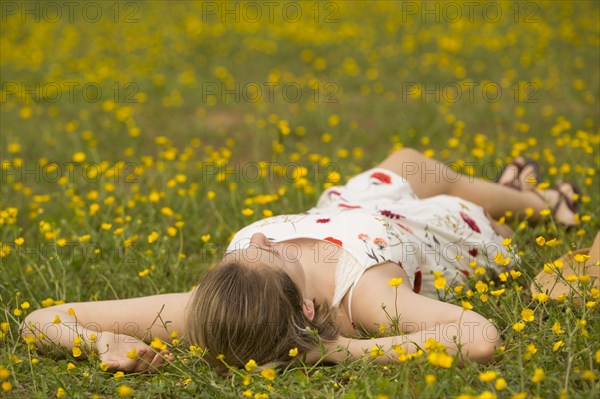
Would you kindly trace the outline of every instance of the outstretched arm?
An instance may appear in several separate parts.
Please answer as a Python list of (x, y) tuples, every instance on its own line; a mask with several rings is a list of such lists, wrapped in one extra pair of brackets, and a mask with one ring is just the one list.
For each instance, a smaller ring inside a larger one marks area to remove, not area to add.
[(26, 317), (22, 325), (21, 334), (24, 339), (42, 350), (57, 344), (78, 357), (85, 358), (89, 351), (97, 352), (103, 362), (107, 363), (110, 369), (117, 369), (127, 371), (142, 371), (156, 366), (164, 361), (163, 356), (169, 353), (164, 350), (154, 350), (146, 344), (156, 337), (165, 342), (173, 332), (180, 336), (185, 333), (184, 312), (190, 293), (177, 293), (134, 298), (130, 299), (89, 302), (69, 303), (36, 310)]
[[(379, 325), (390, 325), (390, 317), (396, 318), (397, 328), (402, 335), (365, 340), (340, 337), (338, 341), (327, 344), (327, 350), (343, 349), (329, 355), (326, 360), (338, 362), (349, 356), (353, 359), (361, 357), (375, 346), (380, 347), (383, 353), (390, 356), (377, 356), (377, 361), (382, 363), (391, 362), (399, 358), (398, 353), (412, 354), (421, 349), (425, 350), (427, 340), (431, 338), (443, 345), (448, 355), (460, 354), (458, 358), (458, 366), (462, 365), (465, 358), (481, 363), (488, 363), (492, 358), (496, 347), (500, 345), (500, 336), (494, 324), (476, 312), (465, 310), (461, 307), (429, 298), (415, 293), (410, 288), (406, 274), (395, 264), (390, 263), (373, 267), (365, 272), (354, 292), (352, 307), (355, 324), (371, 331), (377, 331)], [(393, 287), (388, 284), (389, 279), (402, 276), (403, 282), (397, 287)]]

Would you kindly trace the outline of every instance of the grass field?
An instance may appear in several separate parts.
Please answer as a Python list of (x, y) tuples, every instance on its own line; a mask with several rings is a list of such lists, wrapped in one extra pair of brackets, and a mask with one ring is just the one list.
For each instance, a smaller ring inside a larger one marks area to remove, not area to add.
[[(581, 281), (584, 298), (581, 304), (568, 297), (559, 304), (532, 298), (525, 288), (543, 265), (569, 250), (590, 245), (599, 226), (599, 4), (593, 1), (473, 2), (228, 2), (4, 2), (0, 32), (2, 90), (1, 131), (2, 171), (0, 217), (0, 374), (2, 398), (108, 398), (118, 396), (165, 398), (210, 397), (298, 398), (303, 397), (386, 398), (589, 398), (598, 397), (600, 388), (600, 294)], [(40, 355), (19, 338), (19, 324), (30, 311), (64, 301), (105, 300), (188, 290), (217, 262), (231, 236), (246, 224), (272, 214), (301, 212), (312, 206), (324, 188), (344, 181), (402, 147), (414, 147), (468, 174), (494, 180), (501, 165), (520, 154), (538, 160), (546, 182), (576, 181), (584, 192), (578, 227), (568, 232), (546, 216), (545, 223), (534, 225), (526, 219), (506, 222), (517, 231), (512, 243), (520, 249), (522, 274), (464, 290), (454, 302), (469, 301), (476, 311), (495, 321), (506, 341), (489, 366), (440, 367), (424, 356), (392, 366), (375, 366), (369, 353), (364, 360), (330, 367), (296, 365), (264, 377), (237, 370), (225, 378), (210, 372), (199, 355), (177, 339), (167, 343), (178, 359), (158, 375), (115, 375), (101, 370), (98, 359), (79, 361), (69, 353), (50, 358)]]

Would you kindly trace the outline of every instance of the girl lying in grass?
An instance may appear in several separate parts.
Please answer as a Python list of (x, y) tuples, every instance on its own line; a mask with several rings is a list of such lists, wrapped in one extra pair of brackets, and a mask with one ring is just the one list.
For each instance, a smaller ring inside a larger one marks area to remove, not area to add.
[[(574, 226), (578, 202), (574, 185), (567, 183), (542, 191), (536, 189), (531, 177), (537, 178), (537, 166), (521, 157), (505, 168), (497, 184), (461, 175), (445, 165), (409, 148), (394, 153), (377, 166), (354, 177), (344, 186), (331, 187), (322, 194), (316, 207), (298, 215), (281, 215), (255, 222), (239, 231), (232, 240), (221, 262), (191, 292), (160, 295), (121, 300), (63, 304), (34, 311), (24, 320), (22, 336), (44, 349), (48, 343), (59, 345), (84, 357), (93, 350), (111, 370), (151, 371), (174, 358), (160, 343), (175, 333), (206, 350), (205, 357), (210, 363), (242, 366), (251, 359), (260, 364), (289, 361), (298, 350), (307, 362), (327, 361), (334, 362), (358, 358), (375, 347), (387, 356), (376, 357), (379, 362), (391, 362), (401, 354), (408, 356), (426, 346), (427, 338), (433, 338), (462, 364), (466, 358), (482, 363), (490, 361), (500, 340), (496, 326), (481, 315), (444, 301), (469, 280), (472, 273), (492, 275), (511, 268), (518, 259), (502, 240), (512, 234), (509, 228), (493, 221), (509, 212), (516, 216), (523, 214), (526, 208), (534, 208), (534, 216), (550, 205), (555, 220), (567, 226)], [(383, 332), (385, 336), (373, 339), (361, 339)], [(119, 333), (111, 332), (116, 324)]]

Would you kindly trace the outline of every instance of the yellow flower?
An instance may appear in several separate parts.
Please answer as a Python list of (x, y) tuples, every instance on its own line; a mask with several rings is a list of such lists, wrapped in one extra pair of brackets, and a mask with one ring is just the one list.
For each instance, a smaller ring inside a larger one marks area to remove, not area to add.
[(57, 390), (56, 394), (56, 398), (63, 398), (65, 394), (65, 390), (61, 387), (60, 386)]
[(8, 370), (2, 366), (0, 366), (0, 381), (5, 380), (9, 378), (10, 374), (9, 370)]
[(497, 252), (497, 253), (494, 258), (494, 260), (498, 265), (505, 266), (509, 264), (510, 262), (510, 258), (506, 257), (505, 258), (501, 252)]
[(496, 380), (495, 386), (494, 386), (496, 390), (500, 391), (505, 389), (507, 387), (507, 383), (505, 379), (504, 378), (500, 378)]
[(246, 208), (242, 210), (242, 213), (243, 215), (248, 217), (253, 215), (254, 214), (254, 210), (253, 210), (249, 208)]
[(439, 290), (444, 288), (446, 285), (446, 279), (442, 277), (437, 277), (434, 281), (434, 287)]
[(150, 345), (153, 348), (161, 351), (167, 349), (167, 345), (158, 337), (155, 337), (152, 341)]
[(379, 357), (384, 355), (384, 351), (378, 346), (373, 346), (370, 350), (371, 356), (374, 357)]
[(452, 365), (453, 361), (453, 357), (449, 355), (444, 353), (434, 352), (430, 352), (427, 356), (427, 360), (428, 360), (430, 364), (444, 368), (450, 368)]
[(155, 231), (152, 231), (148, 237), (147, 240), (150, 244), (154, 242), (158, 239), (159, 235), (159, 233)]
[(507, 246), (508, 246), (512, 243), (512, 239), (510, 238), (504, 238), (502, 241), (502, 245)]
[(26, 310), (30, 308), (30, 304), (28, 302), (24, 302), (20, 305), (22, 309)]
[(475, 286), (478, 292), (486, 292), (488, 289), (488, 285), (482, 281), (480, 280), (478, 280)]
[(209, 200), (213, 200), (216, 196), (216, 193), (213, 191), (208, 191), (207, 196), (207, 197)]
[(540, 382), (545, 378), (545, 374), (544, 370), (540, 368), (536, 368), (532, 377), (531, 376), (531, 381), (536, 384)]
[(504, 294), (505, 290), (503, 287), (502, 289), (496, 290), (491, 291), (490, 293), (494, 296), (499, 296), (503, 294)]
[(250, 390), (246, 390), (241, 394), (245, 397), (247, 397), (251, 398), (253, 395), (252, 391)]
[(589, 381), (593, 381), (597, 379), (597, 377), (593, 370), (587, 370), (582, 373), (582, 378), (585, 380)]
[(103, 371), (107, 371), (108, 369), (108, 364), (104, 362), (102, 362), (99, 364), (99, 368)]
[(403, 279), (401, 278), (393, 278), (388, 281), (388, 285), (392, 286), (393, 287), (397, 287), (402, 283)]
[(263, 369), (260, 374), (261, 374), (262, 377), (268, 380), (274, 380), (276, 376), (275, 372), (273, 368), (266, 368), (268, 369)]
[(520, 321), (520, 322), (515, 323), (512, 327), (516, 332), (522, 332), (525, 327), (525, 323), (524, 323)]
[(522, 274), (521, 272), (513, 270), (511, 270), (510, 273), (511, 277), (515, 280), (519, 278)]
[(600, 364), (600, 349), (599, 349), (595, 352), (594, 357), (595, 362)]
[(496, 380), (498, 376), (496, 371), (490, 370), (488, 371), (486, 371), (479, 374), (479, 379), (483, 382), (490, 382)]
[(119, 397), (127, 397), (131, 396), (134, 392), (134, 390), (128, 386), (126, 385), (120, 385), (117, 389), (117, 393)]
[(78, 357), (81, 356), (82, 352), (80, 348), (76, 347), (73, 347), (72, 350), (72, 354), (74, 357)]
[(560, 322), (557, 321), (553, 324), (552, 329), (553, 333), (557, 335), (560, 335), (566, 333), (564, 332), (566, 331), (562, 330)]
[(119, 382), (124, 379), (124, 372), (120, 371), (117, 371), (113, 376), (116, 381)]
[(545, 245), (546, 241), (546, 239), (542, 236), (538, 236), (535, 240), (537, 244), (537, 245), (541, 246)]
[(543, 293), (540, 293), (538, 294), (533, 295), (533, 296), (534, 299), (541, 303), (547, 302), (549, 298), (547, 294)]
[(591, 257), (589, 255), (577, 254), (573, 256), (574, 260), (579, 263), (583, 263)]
[(101, 226), (102, 229), (107, 231), (111, 229), (112, 228), (112, 224), (110, 223), (102, 223)]
[(425, 376), (425, 380), (426, 384), (430, 385), (434, 384), (437, 380), (436, 376), (432, 374), (428, 374)]
[(468, 310), (472, 310), (473, 308), (472, 304), (470, 302), (466, 301), (461, 301), (461, 306), (462, 304), (463, 309)]
[(67, 366), (67, 370), (70, 371), (74, 370), (76, 369), (76, 365), (70, 362), (69, 362)]
[(22, 246), (25, 241), (23, 237), (20, 237), (16, 239), (15, 238), (14, 243), (18, 246)]
[(22, 315), (22, 311), (20, 309), (16, 308), (13, 310), (13, 314), (16, 316), (20, 316)]
[(561, 340), (555, 343), (554, 344), (552, 350), (553, 352), (557, 352), (563, 345), (564, 347), (564, 342)]
[(296, 357), (298, 354), (298, 348), (295, 347), (295, 348), (290, 349), (289, 352), (289, 356), (292, 357)]
[(61, 322), (61, 320), (59, 316), (57, 315), (55, 315), (55, 317), (52, 323), (55, 324), (60, 324)]
[(535, 317), (534, 315), (534, 311), (531, 309), (523, 309), (521, 312), (521, 316), (523, 321), (525, 321), (529, 322), (533, 321)]
[(86, 158), (86, 154), (83, 152), (77, 152), (73, 154), (72, 158), (73, 162), (79, 163), (84, 162)]
[(1, 385), (1, 387), (4, 392), (8, 392), (12, 390), (12, 384), (8, 381), (4, 381)]
[(128, 352), (127, 352), (126, 356), (130, 359), (136, 359), (137, 357), (137, 351), (136, 347), (134, 347)]
[(205, 234), (200, 237), (202, 242), (205, 243), (206, 243), (211, 240), (211, 235), (209, 234)]
[(250, 372), (256, 369), (258, 365), (257, 364), (255, 360), (251, 359), (246, 363), (245, 368), (248, 372)]
[(273, 212), (272, 211), (268, 209), (264, 209), (262, 212), (263, 216), (265, 217), (269, 217), (273, 216)]
[(173, 216), (173, 212), (171, 208), (169, 207), (162, 207), (161, 209), (161, 213), (169, 218)]

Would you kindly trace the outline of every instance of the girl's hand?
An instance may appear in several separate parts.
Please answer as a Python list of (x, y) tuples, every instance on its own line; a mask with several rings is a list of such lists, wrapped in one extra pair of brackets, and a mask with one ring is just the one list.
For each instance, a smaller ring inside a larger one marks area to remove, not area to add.
[(121, 334), (115, 334), (111, 332), (102, 332), (96, 343), (96, 348), (101, 362), (108, 364), (108, 369), (112, 371), (137, 372), (142, 372), (147, 371), (151, 373), (158, 372), (157, 367), (174, 360), (173, 356), (168, 350), (164, 350), (157, 352), (142, 341), (132, 336)]

